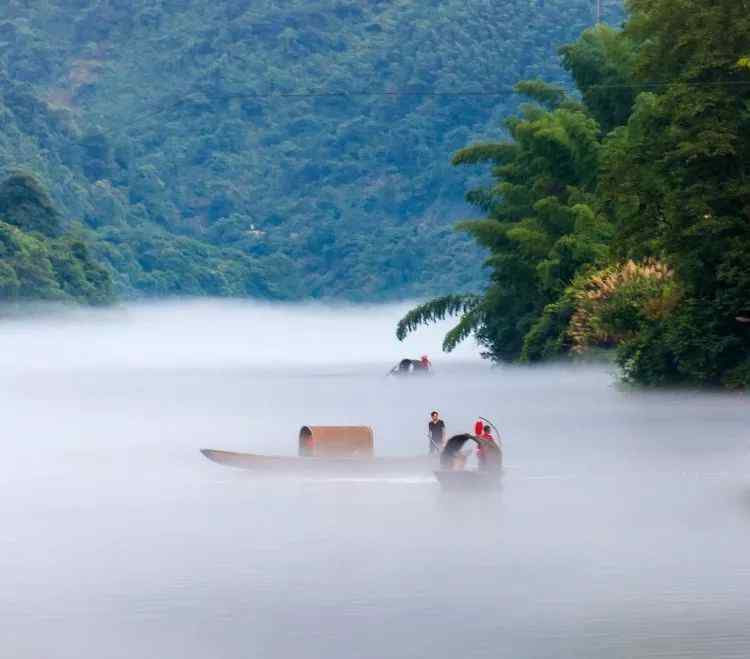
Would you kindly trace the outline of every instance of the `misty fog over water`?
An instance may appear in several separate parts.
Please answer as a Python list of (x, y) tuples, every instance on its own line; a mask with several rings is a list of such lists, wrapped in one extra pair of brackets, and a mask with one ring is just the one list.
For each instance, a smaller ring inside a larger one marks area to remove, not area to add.
[[(394, 337), (394, 324), (407, 307), (278, 306), (205, 301), (138, 305), (103, 311), (74, 311), (0, 323), (0, 394), (4, 447), (0, 468), (0, 656), (21, 659), (423, 658), (716, 658), (750, 656), (750, 402), (746, 396), (708, 392), (642, 392), (619, 386), (611, 366), (570, 364), (533, 368), (491, 367), (469, 342), (450, 356), (438, 352), (444, 326), (422, 330), (400, 345)], [(503, 434), (505, 466), (502, 491), (463, 499), (444, 495), (430, 476), (384, 479), (264, 479), (207, 461), (198, 451), (204, 447), (294, 456), (297, 431), (304, 424), (364, 424), (374, 426), (377, 455), (424, 454), (428, 413), (440, 409), (450, 434), (469, 430), (478, 414), (494, 419)], [(394, 379), (385, 375), (399, 358), (430, 354), (436, 370), (433, 378)]]

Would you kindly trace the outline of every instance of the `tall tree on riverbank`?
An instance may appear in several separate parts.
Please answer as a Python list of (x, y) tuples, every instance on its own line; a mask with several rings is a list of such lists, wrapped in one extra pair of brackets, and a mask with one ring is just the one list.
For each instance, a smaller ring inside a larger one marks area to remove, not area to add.
[[(474, 330), (494, 359), (514, 359), (520, 354), (526, 337), (547, 305), (560, 296), (569, 280), (586, 264), (606, 262), (611, 227), (592, 207), (599, 163), (599, 127), (580, 104), (570, 100), (558, 89), (535, 82), (519, 84), (516, 90), (537, 102), (523, 106), (521, 115), (505, 121), (511, 140), (500, 144), (479, 144), (459, 151), (454, 157), (453, 164), (470, 165), (491, 163), (494, 181), (492, 185), (470, 191), (466, 199), (487, 214), (486, 218), (463, 222), (459, 226), (492, 252), (487, 264), (492, 268), (491, 284), (482, 298), (465, 298), (466, 313), (456, 331), (448, 335), (447, 349)], [(400, 337), (423, 322), (428, 322), (454, 309), (444, 303), (450, 298), (442, 298), (415, 309), (399, 326)]]
[(649, 91), (640, 95), (627, 125), (611, 137), (601, 183), (601, 197), (613, 211), (618, 228), (615, 250), (624, 256), (661, 255), (673, 266), (684, 292), (682, 300), (673, 314), (643, 327), (636, 341), (627, 346), (622, 359), (633, 376), (644, 382), (684, 381), (741, 383), (750, 381), (750, 332), (737, 320), (750, 306), (750, 70), (742, 64), (742, 56), (750, 51), (750, 4), (731, 0), (707, 3), (696, 0), (658, 1), (632, 0), (633, 15), (624, 32), (640, 45), (633, 80)]
[[(459, 152), (456, 162), (492, 162), (496, 184), (468, 196), (489, 215), (483, 221), (463, 225), (491, 250), (492, 285), (474, 302), (458, 327), (472, 328), (493, 359), (538, 359), (575, 347), (577, 329), (571, 319), (586, 316), (588, 336), (617, 337), (618, 359), (629, 379), (650, 385), (683, 382), (750, 386), (750, 301), (750, 22), (746, 3), (723, 0), (708, 5), (698, 0), (631, 0), (631, 16), (621, 33), (600, 26), (585, 33), (578, 42), (562, 49), (563, 60), (582, 92), (584, 105), (575, 110), (570, 101), (508, 123), (513, 143), (480, 146)], [(585, 213), (592, 223), (567, 225), (557, 241), (579, 243), (593, 226), (595, 249), (579, 250), (571, 268), (557, 270), (553, 287), (545, 282), (551, 247), (537, 231), (546, 225), (539, 213), (551, 200), (572, 212)], [(439, 316), (439, 302), (416, 309), (399, 324), (399, 336)], [(599, 285), (622, 287), (606, 293), (607, 304), (584, 310), (579, 307)], [(564, 129), (558, 122), (561, 112), (578, 112), (589, 131)], [(583, 152), (597, 154), (582, 168), (567, 169), (561, 144), (578, 160)], [(646, 276), (650, 269), (675, 274), (660, 278)], [(631, 258), (649, 265), (622, 265)], [(639, 276), (619, 277), (621, 272), (634, 272)], [(465, 154), (485, 155), (469, 161)], [(608, 261), (611, 267), (596, 269)]]

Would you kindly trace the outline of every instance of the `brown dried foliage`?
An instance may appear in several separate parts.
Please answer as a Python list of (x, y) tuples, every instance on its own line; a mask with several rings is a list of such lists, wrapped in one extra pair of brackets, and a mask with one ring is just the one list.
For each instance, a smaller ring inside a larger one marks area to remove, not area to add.
[[(597, 272), (590, 276), (574, 294), (576, 309), (569, 323), (568, 336), (574, 353), (582, 353), (591, 345), (608, 346), (616, 345), (627, 337), (612, 330), (612, 328), (600, 322), (599, 315), (604, 307), (623, 286), (635, 283), (639, 280), (649, 280), (666, 284), (674, 280), (674, 271), (664, 263), (654, 259), (649, 259), (640, 263), (630, 260)], [(675, 296), (656, 295), (644, 301), (643, 312), (646, 317), (655, 319), (666, 315), (675, 304)]]

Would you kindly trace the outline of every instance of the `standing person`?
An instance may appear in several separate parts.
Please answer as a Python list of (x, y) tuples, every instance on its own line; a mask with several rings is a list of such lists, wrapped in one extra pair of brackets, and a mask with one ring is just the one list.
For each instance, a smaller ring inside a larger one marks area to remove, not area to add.
[(428, 425), (429, 441), (430, 439), (429, 452), (431, 454), (438, 453), (442, 450), (445, 434), (445, 424), (443, 420), (439, 418), (439, 413), (436, 411), (432, 411), (430, 417), (430, 421)]

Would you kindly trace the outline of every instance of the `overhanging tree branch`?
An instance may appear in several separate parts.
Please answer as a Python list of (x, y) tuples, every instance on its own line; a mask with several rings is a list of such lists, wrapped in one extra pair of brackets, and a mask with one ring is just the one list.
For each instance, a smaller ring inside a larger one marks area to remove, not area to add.
[[(414, 331), (419, 327), (443, 320), (446, 316), (463, 315), (468, 315), (477, 309), (482, 299), (480, 295), (470, 294), (452, 294), (431, 300), (410, 310), (398, 323), (396, 331), (397, 338), (401, 341), (410, 333)], [(446, 344), (449, 342), (446, 337)]]

